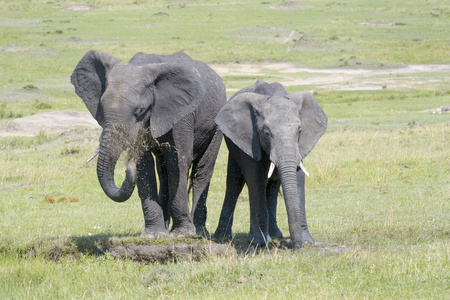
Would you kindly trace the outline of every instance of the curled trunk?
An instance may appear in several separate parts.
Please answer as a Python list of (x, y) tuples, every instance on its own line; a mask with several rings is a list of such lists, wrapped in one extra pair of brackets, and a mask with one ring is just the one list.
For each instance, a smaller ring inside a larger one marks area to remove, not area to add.
[(133, 193), (136, 182), (136, 165), (134, 161), (130, 161), (126, 170), (126, 176), (120, 188), (117, 187), (114, 181), (114, 175), (115, 167), (122, 151), (117, 149), (119, 147), (114, 147), (114, 142), (108, 134), (104, 134), (100, 148), (97, 165), (97, 173), (100, 185), (108, 197), (117, 202), (123, 202), (129, 199)]

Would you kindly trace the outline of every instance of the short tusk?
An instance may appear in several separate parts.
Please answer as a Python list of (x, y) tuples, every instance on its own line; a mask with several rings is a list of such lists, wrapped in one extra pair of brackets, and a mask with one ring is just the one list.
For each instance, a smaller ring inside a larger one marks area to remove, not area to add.
[(99, 146), (89, 158), (86, 162), (87, 163), (88, 163), (97, 156), (100, 150), (100, 148)]
[(301, 160), (299, 166), (302, 171), (303, 171), (306, 176), (310, 177), (309, 173), (308, 172), (304, 166), (302, 161)]
[(275, 168), (275, 166), (273, 162), (271, 162), (268, 174), (268, 178), (270, 178), (272, 175)]

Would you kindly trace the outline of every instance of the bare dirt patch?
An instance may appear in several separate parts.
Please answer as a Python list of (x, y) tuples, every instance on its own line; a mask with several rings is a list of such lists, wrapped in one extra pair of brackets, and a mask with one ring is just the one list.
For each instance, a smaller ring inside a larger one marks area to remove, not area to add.
[(371, 69), (357, 68), (345, 68), (319, 69), (307, 68), (290, 63), (276, 63), (256, 64), (244, 63), (242, 64), (235, 63), (231, 64), (220, 64), (212, 65), (212, 67), (217, 73), (223, 77), (228, 76), (239, 76), (260, 77), (269, 76), (279, 82), (286, 86), (310, 86), (317, 90), (376, 90), (389, 88), (402, 89), (411, 89), (420, 86), (421, 88), (434, 87), (440, 85), (447, 85), (450, 80), (450, 65), (407, 65), (395, 68), (375, 68)]
[(5, 44), (7, 45), (0, 46), (0, 51), (3, 52), (8, 53), (12, 53), (27, 52), (28, 55), (41, 56), (57, 55), (56, 54), (58, 53), (53, 49), (51, 49), (43, 47), (31, 47), (22, 45), (12, 44)]
[(28, 51), (32, 49), (31, 47), (19, 45), (13, 44), (8, 44), (0, 47), (0, 51), (2, 51), (8, 53), (15, 53), (19, 52)]
[(81, 126), (93, 128), (98, 128), (100, 127), (93, 117), (91, 116), (89, 112), (80, 112), (65, 110), (67, 111), (58, 111), (41, 113), (21, 118), (18, 118), (8, 122), (0, 124), (0, 136), (34, 136), (43, 130), (47, 133), (55, 133), (65, 131), (76, 126)]
[(0, 26), (4, 26), (8, 27), (12, 26), (16, 27), (21, 26), (32, 26), (34, 27), (38, 26), (42, 26), (43, 24), (41, 19), (29, 19), (7, 18), (0, 18)]
[(300, 39), (303, 35), (299, 31), (276, 27), (251, 27), (247, 28), (242, 28), (233, 30), (228, 33), (230, 36), (247, 40), (258, 42), (274, 43), (285, 44), (291, 41)]
[(394, 24), (392, 23), (377, 21), (375, 22), (362, 22), (358, 23), (358, 25), (365, 26), (385, 27), (394, 26)]
[(313, 6), (308, 5), (295, 1), (284, 1), (276, 6), (270, 8), (283, 9), (304, 9), (312, 7)]
[(63, 11), (82, 11), (93, 10), (96, 8), (89, 6), (73, 6), (60, 10)]

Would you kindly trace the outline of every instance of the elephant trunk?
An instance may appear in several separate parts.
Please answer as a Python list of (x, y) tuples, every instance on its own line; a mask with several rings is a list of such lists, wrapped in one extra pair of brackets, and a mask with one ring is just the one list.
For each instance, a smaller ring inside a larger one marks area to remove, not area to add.
[(105, 129), (103, 133), (102, 140), (100, 147), (97, 165), (97, 175), (101, 186), (107, 196), (117, 202), (123, 202), (129, 199), (133, 193), (136, 182), (137, 175), (136, 164), (132, 159), (129, 163), (126, 170), (126, 176), (120, 188), (115, 185), (114, 176), (115, 167), (120, 156), (123, 151), (120, 147), (115, 146), (109, 129)]
[(282, 186), (288, 217), (288, 221), (291, 240), (294, 248), (301, 248), (302, 244), (301, 237), (301, 225), (300, 220), (301, 214), (298, 202), (297, 179), (297, 172), (298, 162), (295, 156), (289, 155), (285, 148), (281, 153), (286, 153), (286, 155), (280, 155), (277, 163), (276, 163)]

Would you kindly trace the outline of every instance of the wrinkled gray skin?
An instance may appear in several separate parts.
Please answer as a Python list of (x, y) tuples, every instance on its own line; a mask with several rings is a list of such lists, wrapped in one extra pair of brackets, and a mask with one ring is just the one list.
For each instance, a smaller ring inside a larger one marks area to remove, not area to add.
[[(270, 242), (272, 237), (281, 237), (282, 233), (278, 227), (276, 217), (277, 195), (282, 185), (288, 217), (290, 236), (294, 248), (300, 248), (302, 243), (315, 243), (309, 232), (305, 212), (305, 175), (298, 165), (313, 148), (326, 129), (327, 117), (317, 101), (309, 93), (303, 92), (288, 94), (282, 85), (278, 83), (269, 84), (259, 79), (253, 86), (245, 88), (236, 93), (221, 110), (216, 118), (216, 122), (223, 133), (229, 150), (226, 193), (218, 226), (215, 233), (215, 238), (231, 238), (234, 211), (237, 199), (245, 183), (248, 187), (250, 203), (250, 231), (247, 241), (262, 245)], [(272, 176), (267, 178), (271, 161), (276, 167)]]
[[(220, 77), (204, 63), (193, 60), (183, 52), (178, 52), (171, 55), (162, 55), (138, 53), (125, 65), (118, 65), (121, 60), (102, 52), (91, 50), (80, 60), (71, 77), (76, 93), (81, 97), (89, 111), (102, 127), (97, 168), (97, 173), (100, 184), (107, 196), (118, 202), (123, 202), (130, 198), (136, 184), (141, 199), (146, 227), (141, 237), (159, 238), (168, 234), (169, 219), (172, 218), (171, 235), (176, 236), (191, 236), (196, 234), (207, 234), (205, 226), (206, 216), (206, 198), (215, 162), (222, 139), (222, 134), (214, 122), (214, 118), (226, 101), (225, 87)], [(126, 171), (126, 177), (120, 188), (115, 185), (114, 178), (115, 167), (118, 159), (126, 149), (129, 153), (129, 161)], [(188, 203), (188, 183), (189, 171), (192, 166), (191, 176), (193, 198), (191, 214)], [(160, 182), (159, 195), (156, 180), (154, 154), (156, 158)]]

